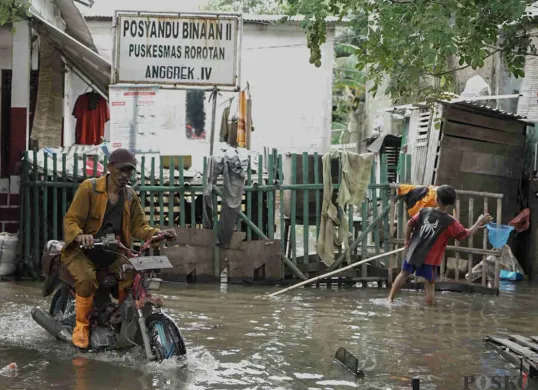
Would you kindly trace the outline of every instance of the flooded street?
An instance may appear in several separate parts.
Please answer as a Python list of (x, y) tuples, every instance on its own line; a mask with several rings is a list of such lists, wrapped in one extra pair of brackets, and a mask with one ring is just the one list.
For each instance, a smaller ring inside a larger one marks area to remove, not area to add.
[[(390, 307), (384, 302), (388, 291), (383, 289), (299, 289), (273, 299), (262, 297), (277, 288), (234, 286), (165, 284), (162, 293), (169, 313), (179, 324), (187, 343), (188, 356), (183, 360), (158, 364), (146, 363), (143, 353), (134, 350), (124, 353), (81, 354), (69, 345), (56, 341), (30, 318), (30, 311), (36, 304), (48, 310), (48, 301), (40, 296), (41, 284), (0, 282), (0, 368), (14, 361), (19, 365), (19, 376), (12, 378), (0, 377), (0, 389), (114, 389), (121, 390), (156, 389), (410, 389), (409, 376), (421, 377), (421, 389), (464, 389), (464, 375), (517, 375), (518, 371), (502, 360), (500, 356), (485, 346), (483, 336), (490, 334), (511, 334), (538, 335), (538, 303), (536, 299), (538, 286), (521, 283), (517, 285), (517, 294), (505, 285), (499, 297), (450, 293), (438, 294), (435, 307), (425, 307), (423, 293), (404, 291)], [(338, 347), (344, 347), (360, 358), (366, 377), (357, 379), (333, 359)]]

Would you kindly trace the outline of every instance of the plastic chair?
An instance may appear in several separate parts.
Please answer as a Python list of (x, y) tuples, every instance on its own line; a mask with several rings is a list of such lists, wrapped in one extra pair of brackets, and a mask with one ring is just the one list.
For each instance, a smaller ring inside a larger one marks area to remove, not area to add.
[(488, 239), (490, 243), (495, 249), (499, 249), (505, 246), (509, 238), (511, 233), (514, 229), (514, 226), (505, 225), (494, 223), (489, 223), (485, 226), (488, 230)]

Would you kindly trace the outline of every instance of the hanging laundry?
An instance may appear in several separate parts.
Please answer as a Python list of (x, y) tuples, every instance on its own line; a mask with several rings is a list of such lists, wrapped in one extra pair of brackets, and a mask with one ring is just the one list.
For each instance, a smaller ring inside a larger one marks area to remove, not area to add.
[(241, 148), (246, 148), (246, 129), (247, 109), (246, 94), (245, 90), (240, 92), (239, 101), (238, 126), (237, 129), (237, 146)]
[(248, 155), (234, 148), (230, 147), (221, 155), (217, 154), (211, 158), (207, 183), (204, 189), (203, 199), (204, 229), (213, 229), (213, 208), (218, 206), (213, 204), (213, 187), (215, 186), (220, 175), (223, 175), (222, 198), (222, 203), (220, 211), (220, 219), (218, 222), (217, 245), (224, 248), (228, 247), (233, 235), (242, 202), (245, 183), (246, 173), (248, 166)]
[[(319, 238), (316, 248), (318, 254), (325, 265), (330, 266), (334, 263), (335, 246), (341, 246), (343, 242), (347, 255), (347, 262), (351, 260), (348, 252), (350, 235), (348, 222), (343, 218), (348, 215), (345, 209), (347, 205), (360, 206), (364, 200), (370, 179), (374, 157), (374, 153), (360, 154), (336, 150), (322, 157), (323, 175), (323, 198)], [(340, 158), (342, 169), (342, 179), (337, 198), (337, 208), (332, 201), (333, 186), (331, 172), (331, 162), (332, 158)]]
[(227, 142), (230, 131), (229, 114), (230, 116), (230, 106), (229, 106), (224, 109), (221, 119), (220, 136), (220, 142)]
[(234, 114), (230, 120), (230, 114), (232, 111), (232, 105), (230, 102), (230, 105), (224, 109), (221, 120), (220, 138), (220, 142), (224, 142), (233, 147), (237, 147), (237, 133), (238, 123), (237, 118)]
[(520, 214), (511, 220), (508, 224), (509, 226), (513, 226), (518, 233), (525, 231), (529, 228), (530, 224), (530, 210), (531, 209), (527, 208), (520, 212)]
[(84, 145), (99, 145), (104, 134), (105, 123), (109, 121), (110, 117), (109, 109), (106, 100), (99, 94), (95, 92), (89, 92), (80, 96), (77, 100), (72, 115), (77, 119), (76, 130), (76, 143)]
[(249, 151), (251, 148), (251, 133), (254, 132), (254, 128), (252, 118), (252, 100), (250, 94), (249, 96), (246, 103), (246, 147)]
[(429, 207), (437, 207), (437, 195), (436, 191), (438, 187), (436, 186), (417, 186), (405, 184), (400, 184), (397, 191), (397, 195), (403, 198), (407, 206), (407, 210), (410, 217), (415, 216), (422, 208)]

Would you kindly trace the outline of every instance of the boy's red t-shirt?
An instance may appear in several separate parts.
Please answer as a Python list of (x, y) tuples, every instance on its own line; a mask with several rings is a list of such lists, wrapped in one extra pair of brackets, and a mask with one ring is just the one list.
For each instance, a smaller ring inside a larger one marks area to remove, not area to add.
[(468, 230), (462, 224), (449, 214), (441, 212), (434, 208), (423, 208), (420, 212), (413, 217), (409, 222), (414, 228), (406, 255), (406, 259), (409, 264), (416, 266), (420, 266), (424, 264), (436, 266), (440, 265), (443, 259), (448, 241), (452, 239), (463, 240), (468, 236)]

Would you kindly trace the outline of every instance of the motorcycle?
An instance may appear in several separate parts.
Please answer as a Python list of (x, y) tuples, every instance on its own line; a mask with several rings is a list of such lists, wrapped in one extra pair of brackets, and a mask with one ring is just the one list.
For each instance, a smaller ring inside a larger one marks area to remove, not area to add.
[[(143, 348), (148, 360), (160, 362), (164, 360), (185, 355), (187, 350), (179, 328), (173, 320), (161, 310), (163, 303), (161, 298), (152, 296), (149, 292), (159, 290), (162, 280), (156, 277), (156, 270), (174, 267), (166, 256), (143, 256), (144, 251), (152, 244), (165, 238), (163, 234), (153, 237), (144, 243), (139, 252), (128, 249), (111, 234), (95, 242), (94, 246), (102, 246), (103, 250), (111, 251), (128, 260), (130, 264), (124, 264), (118, 274), (111, 273), (106, 269), (97, 269), (96, 275), (99, 286), (94, 296), (93, 308), (90, 318), (90, 351), (118, 350), (133, 347)], [(75, 297), (74, 280), (60, 259), (63, 241), (48, 241), (42, 259), (43, 274), (46, 278), (43, 293), (44, 298), (53, 294), (48, 313), (40, 308), (34, 308), (31, 313), (32, 317), (37, 323), (58, 340), (72, 343), (72, 333), (75, 326)], [(117, 299), (117, 280), (121, 280), (130, 272), (134, 272), (134, 281), (125, 301), (121, 305), (111, 300), (111, 295)]]

